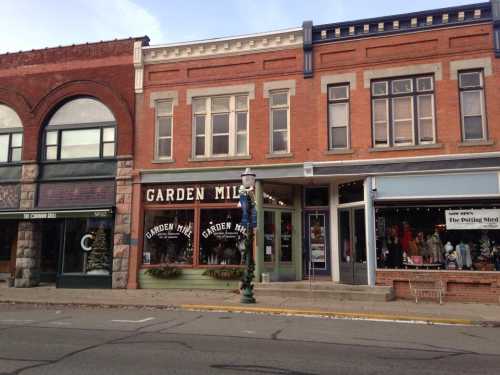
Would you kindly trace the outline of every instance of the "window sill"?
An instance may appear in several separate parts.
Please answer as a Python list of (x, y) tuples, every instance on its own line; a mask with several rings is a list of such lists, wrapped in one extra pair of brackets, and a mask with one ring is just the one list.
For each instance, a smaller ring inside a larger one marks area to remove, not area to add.
[(250, 155), (237, 155), (233, 156), (224, 156), (204, 157), (192, 157), (187, 160), (190, 162), (200, 162), (215, 161), (224, 160), (228, 161), (237, 160), (249, 160), (253, 157)]
[(442, 144), (438, 143), (434, 144), (430, 144), (418, 145), (407, 146), (379, 147), (373, 147), (369, 149), (369, 152), (375, 152), (394, 151), (415, 150), (432, 149), (436, 149), (441, 148), (444, 146)]
[(332, 150), (328, 150), (323, 153), (326, 155), (341, 155), (348, 154), (352, 154), (355, 152), (351, 149), (334, 149)]
[(173, 159), (155, 159), (150, 161), (152, 162), (150, 163), (155, 164), (172, 163), (175, 163), (175, 160)]
[(483, 146), (491, 146), (495, 145), (495, 141), (491, 140), (484, 140), (482, 141), (464, 141), (460, 143), (458, 143), (458, 147), (464, 147)]
[(267, 154), (264, 156), (268, 159), (283, 158), (291, 158), (294, 156), (293, 153), (270, 153), (272, 154)]

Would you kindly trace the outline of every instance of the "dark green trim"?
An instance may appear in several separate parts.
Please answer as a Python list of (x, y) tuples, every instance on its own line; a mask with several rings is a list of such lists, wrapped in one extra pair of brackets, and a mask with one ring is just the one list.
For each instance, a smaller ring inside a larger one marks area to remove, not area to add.
[(41, 210), (19, 211), (8, 211), (0, 212), (0, 220), (16, 219), (21, 220), (47, 220), (69, 218), (111, 218), (113, 214), (113, 209), (109, 208), (104, 209), (71, 210)]

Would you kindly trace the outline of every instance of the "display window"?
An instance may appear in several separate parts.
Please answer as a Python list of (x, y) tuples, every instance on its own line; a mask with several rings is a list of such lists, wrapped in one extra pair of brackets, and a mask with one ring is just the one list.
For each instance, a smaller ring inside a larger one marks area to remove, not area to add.
[(11, 260), (12, 248), (16, 240), (17, 236), (17, 222), (13, 221), (2, 222), (2, 224), (0, 227), (0, 261), (7, 261)]
[(276, 239), (275, 216), (275, 211), (265, 211), (264, 214), (264, 262), (270, 263), (275, 261), (275, 256), (276, 248), (275, 250)]
[(164, 263), (193, 265), (193, 241), (194, 213), (194, 209), (181, 209), (177, 210), (146, 210), (144, 226), (145, 234), (143, 257), (143, 264), (160, 264)]
[(412, 269), (437, 269), (454, 271), (458, 270), (477, 271), (500, 271), (500, 210), (490, 205), (468, 204), (447, 204), (439, 205), (435, 204), (427, 206), (411, 205), (392, 207), (376, 207), (377, 256), (379, 268)]
[(280, 245), (281, 249), (280, 254), (280, 258), (281, 262), (292, 262), (292, 212), (282, 212), (280, 216), (281, 223), (280, 240)]
[(263, 204), (266, 206), (281, 207), (281, 208), (293, 206), (293, 186), (289, 185), (279, 184), (263, 184)]

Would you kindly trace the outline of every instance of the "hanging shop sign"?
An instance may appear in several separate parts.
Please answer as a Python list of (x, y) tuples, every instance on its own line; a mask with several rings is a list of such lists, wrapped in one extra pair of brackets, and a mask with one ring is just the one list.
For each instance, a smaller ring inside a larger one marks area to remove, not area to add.
[(491, 230), (500, 229), (500, 209), (466, 209), (462, 210), (445, 210), (446, 229), (451, 230)]
[(191, 203), (196, 201), (203, 202), (208, 202), (235, 201), (239, 199), (239, 184), (235, 183), (231, 184), (201, 184), (193, 185), (171, 186), (150, 186), (145, 188), (143, 194), (143, 198), (146, 203)]

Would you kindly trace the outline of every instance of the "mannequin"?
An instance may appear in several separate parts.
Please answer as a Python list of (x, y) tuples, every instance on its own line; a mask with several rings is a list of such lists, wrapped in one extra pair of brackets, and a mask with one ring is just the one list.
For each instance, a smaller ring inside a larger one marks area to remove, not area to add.
[(403, 233), (401, 241), (402, 248), (403, 252), (407, 253), (408, 256), (414, 255), (418, 255), (416, 254), (412, 254), (413, 249), (410, 250), (410, 242), (411, 242), (413, 238), (411, 229), (410, 225), (406, 222), (404, 222), (403, 225)]
[(416, 245), (419, 253), (423, 258), (424, 263), (430, 263), (430, 251), (424, 236), (424, 232), (418, 232), (416, 237), (415, 240)]
[(459, 244), (456, 245), (455, 249), (457, 256), (457, 261), (458, 267), (459, 269), (463, 269), (464, 267), (471, 268), (472, 264), (471, 252), (470, 249), (469, 245), (465, 243), (462, 239)]
[(480, 243), (480, 251), (481, 253), (478, 259), (482, 261), (488, 261), (490, 260), (491, 252), (491, 242), (488, 236), (487, 231), (483, 231), (481, 236)]
[(442, 255), (443, 251), (443, 245), (440, 239), (439, 234), (437, 230), (435, 230), (435, 232), (427, 237), (427, 246), (429, 250), (431, 261), (431, 263), (442, 263), (443, 261)]
[(387, 264), (389, 268), (401, 268), (403, 264), (403, 252), (401, 244), (397, 235), (397, 230), (393, 226), (389, 231), (389, 237), (387, 238), (388, 260)]
[(457, 254), (454, 250), (454, 248), (450, 241), (449, 241), (444, 245), (445, 253), (446, 267), (447, 269), (454, 270), (458, 268), (457, 255)]

